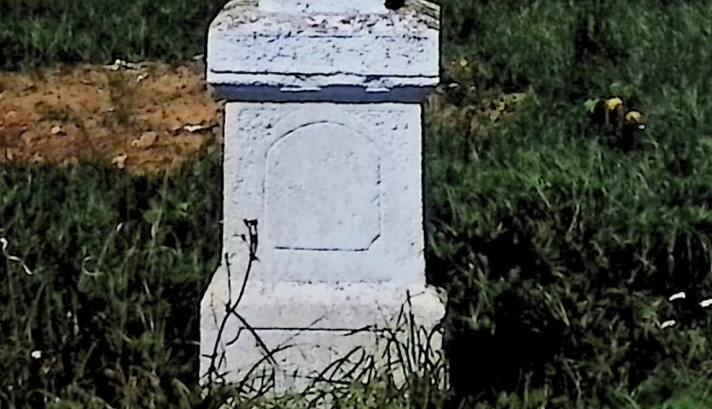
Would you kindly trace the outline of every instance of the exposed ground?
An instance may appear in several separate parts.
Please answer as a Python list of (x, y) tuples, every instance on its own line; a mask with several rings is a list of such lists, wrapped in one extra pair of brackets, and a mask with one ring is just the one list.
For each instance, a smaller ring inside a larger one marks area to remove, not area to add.
[(136, 173), (154, 173), (164, 170), (174, 170), (192, 156), (220, 145), (222, 106), (208, 90), (201, 67), (191, 62), (173, 66), (157, 63), (132, 64), (118, 61), (110, 66), (95, 66), (83, 65), (25, 73), (0, 73), (0, 163), (13, 162), (40, 162), (72, 164), (88, 160), (96, 160)]
[[(0, 72), (0, 162), (72, 164), (94, 160), (138, 174), (175, 170), (194, 155), (213, 150), (220, 145), (222, 136), (222, 105), (205, 81), (203, 64), (192, 61), (176, 65), (153, 62), (132, 63), (118, 60), (114, 64), (106, 66), (79, 65), (28, 72)], [(442, 119), (455, 115), (470, 126), (462, 132), (484, 134), (482, 124), (496, 121), (510, 110), (523, 94), (502, 95), (496, 92), (491, 95), (479, 95), (480, 103), (466, 105), (468, 91), (464, 88), (458, 94), (459, 107), (446, 102), (443, 94), (437, 93), (430, 100)], [(466, 59), (451, 63), (453, 73), (467, 74), (470, 67)]]

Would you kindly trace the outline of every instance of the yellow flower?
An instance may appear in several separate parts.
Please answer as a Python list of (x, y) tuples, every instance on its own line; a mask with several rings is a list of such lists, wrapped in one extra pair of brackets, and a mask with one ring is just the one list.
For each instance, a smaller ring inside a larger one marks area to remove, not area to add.
[(606, 107), (606, 111), (610, 112), (620, 105), (624, 103), (623, 102), (620, 98), (614, 97), (616, 98), (612, 98), (605, 101)]

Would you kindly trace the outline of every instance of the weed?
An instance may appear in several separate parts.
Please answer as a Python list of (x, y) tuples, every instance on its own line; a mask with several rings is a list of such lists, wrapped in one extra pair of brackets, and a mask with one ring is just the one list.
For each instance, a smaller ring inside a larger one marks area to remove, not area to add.
[(129, 74), (121, 71), (107, 73), (108, 79), (108, 90), (112, 107), (110, 111), (103, 114), (102, 119), (102, 124), (108, 127), (115, 126), (134, 127), (134, 110), (133, 106), (134, 102), (133, 97), (135, 86)]
[(45, 103), (41, 101), (35, 107), (40, 117), (40, 121), (59, 121), (64, 122), (73, 121), (77, 119), (76, 115), (71, 108), (65, 105), (53, 105)]

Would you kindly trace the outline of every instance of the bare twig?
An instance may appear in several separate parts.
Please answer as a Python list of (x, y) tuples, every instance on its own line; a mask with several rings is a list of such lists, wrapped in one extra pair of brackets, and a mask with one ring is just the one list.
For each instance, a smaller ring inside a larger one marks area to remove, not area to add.
[[(256, 254), (258, 246), (258, 235), (257, 231), (258, 221), (255, 219), (249, 220), (245, 218), (244, 223), (248, 230), (248, 237), (243, 236), (243, 240), (247, 241), (249, 248), (249, 253), (245, 275), (237, 298), (233, 303), (231, 266), (226, 252), (224, 255), (224, 264), (227, 272), (228, 288), (228, 300), (225, 306), (225, 314), (221, 320), (212, 353), (208, 356), (211, 360), (207, 375), (208, 377), (208, 388), (211, 389), (217, 379), (225, 383), (225, 373), (221, 373), (217, 370), (225, 363), (225, 351), (219, 354), (218, 350), (229, 320), (232, 316), (236, 317), (242, 324), (235, 337), (226, 343), (227, 346), (234, 344), (238, 339), (241, 334), (243, 329), (247, 329), (255, 338), (262, 349), (264, 349), (267, 355), (265, 359), (269, 360), (273, 365), (277, 365), (276, 361), (273, 357), (274, 351), (269, 351), (266, 345), (252, 327), (237, 311), (238, 308), (244, 296), (246, 288), (254, 262), (259, 260)], [(264, 359), (262, 359), (252, 367), (248, 373), (252, 373), (257, 367), (263, 363)], [(243, 379), (240, 385), (239, 390), (245, 386), (247, 379)]]

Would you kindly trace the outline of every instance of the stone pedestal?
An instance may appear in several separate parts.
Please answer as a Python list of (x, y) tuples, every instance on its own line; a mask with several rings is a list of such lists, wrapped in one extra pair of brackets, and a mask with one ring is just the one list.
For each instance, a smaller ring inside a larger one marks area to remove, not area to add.
[[(225, 97), (223, 262), (215, 274), (201, 304), (201, 378), (204, 383), (219, 381), (238, 382), (245, 377), (275, 372), (277, 391), (290, 391), (307, 386), (318, 376), (337, 379), (354, 366), (353, 361), (337, 368), (329, 364), (374, 353), (377, 367), (389, 364), (382, 354), (394, 346), (384, 344), (382, 329), (395, 328), (404, 311), (420, 328), (420, 342), (425, 342), (423, 334), (430, 333), (443, 316), (444, 307), (434, 291), (425, 284), (422, 191), (422, 114), (420, 102), (439, 82), (439, 9), (426, 3), (396, 11), (386, 10), (381, 0), (342, 1), (332, 0), (235, 0), (227, 4), (209, 28), (206, 78)], [(436, 359), (441, 345), (438, 332), (429, 341), (431, 359)], [(413, 335), (401, 328), (401, 340)], [(226, 314), (226, 307), (239, 301), (239, 305)], [(358, 371), (346, 379), (356, 380)]]

